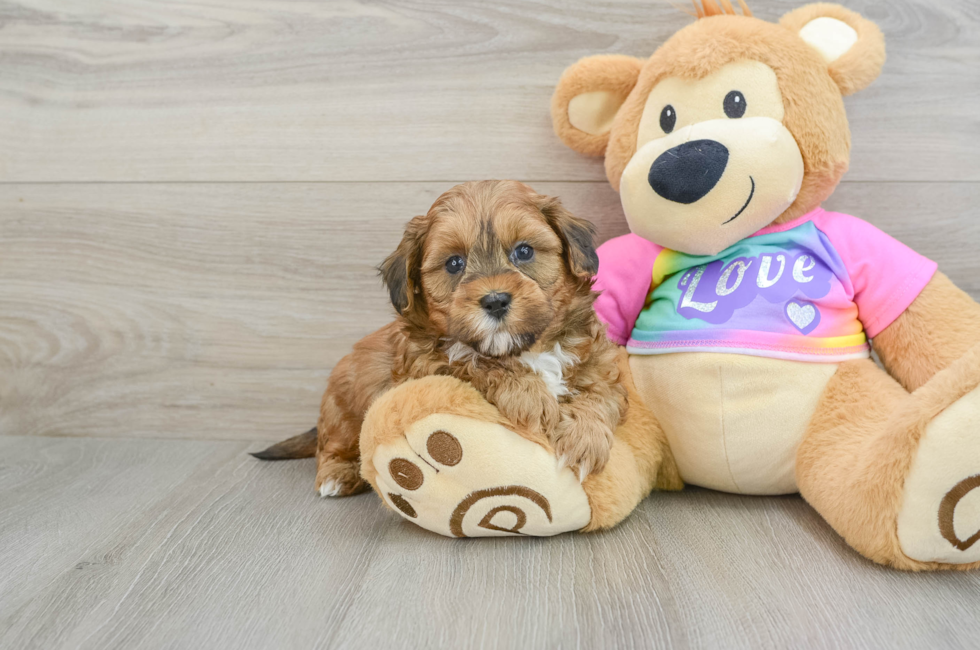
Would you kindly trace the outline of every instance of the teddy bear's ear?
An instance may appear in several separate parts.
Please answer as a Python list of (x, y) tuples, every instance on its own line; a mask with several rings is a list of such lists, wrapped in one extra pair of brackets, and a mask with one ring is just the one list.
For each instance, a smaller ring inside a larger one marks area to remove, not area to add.
[(854, 12), (835, 4), (821, 3), (802, 6), (781, 17), (780, 24), (798, 34), (805, 42), (818, 51), (827, 63), (830, 74), (844, 95), (849, 95), (866, 87), (878, 76), (885, 61), (885, 48), (884, 37), (877, 25)]
[(620, 55), (598, 55), (583, 58), (564, 71), (553, 96), (551, 108), (554, 130), (563, 143), (577, 152), (594, 156), (602, 155), (608, 142), (610, 129), (616, 114), (635, 85), (644, 61), (636, 58)]

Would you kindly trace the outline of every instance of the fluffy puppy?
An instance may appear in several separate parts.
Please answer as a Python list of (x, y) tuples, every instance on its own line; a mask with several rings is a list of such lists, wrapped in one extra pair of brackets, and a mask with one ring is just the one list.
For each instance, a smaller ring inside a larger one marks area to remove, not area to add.
[(255, 455), (266, 460), (313, 456), (314, 440), (318, 466), (315, 486), (322, 496), (347, 496), (370, 488), (359, 475), (359, 433), (366, 411), (376, 396), (405, 381), (430, 375), (451, 375), (471, 383), (517, 427), (546, 432), (562, 462), (578, 470), (580, 479), (602, 468), (608, 459), (613, 432), (625, 413), (626, 401), (615, 359), (616, 351), (593, 312), (592, 278), (598, 265), (592, 224), (570, 214), (556, 198), (539, 195), (526, 185), (512, 181), (486, 181), (460, 184), (441, 195), (426, 214), (411, 219), (397, 248), (379, 268), (398, 319), (358, 342), (331, 374), (316, 429)]

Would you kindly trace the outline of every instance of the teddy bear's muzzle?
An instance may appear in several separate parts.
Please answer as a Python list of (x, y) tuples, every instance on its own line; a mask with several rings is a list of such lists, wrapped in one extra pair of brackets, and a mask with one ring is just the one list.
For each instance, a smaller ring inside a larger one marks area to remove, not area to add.
[(712, 255), (768, 225), (793, 203), (800, 189), (804, 171), (802, 154), (793, 136), (780, 121), (771, 118), (759, 116), (736, 119), (714, 119), (691, 124), (641, 145), (624, 170), (620, 184), (620, 193), (626, 218), (633, 233), (673, 250), (695, 255)]

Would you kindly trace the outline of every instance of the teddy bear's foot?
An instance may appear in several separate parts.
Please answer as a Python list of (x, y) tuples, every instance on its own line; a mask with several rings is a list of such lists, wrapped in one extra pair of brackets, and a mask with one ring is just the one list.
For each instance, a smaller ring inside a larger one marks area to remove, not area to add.
[(897, 532), (902, 551), (909, 558), (923, 562), (936, 562), (950, 564), (964, 564), (980, 561), (980, 386), (968, 393), (942, 411), (927, 425), (905, 482), (903, 499), (897, 522)]
[(520, 535), (547, 536), (581, 529), (590, 523), (591, 509), (585, 492), (571, 469), (559, 467), (555, 456), (543, 447), (520, 436), (502, 425), (447, 413), (433, 413), (409, 425), (405, 434), (377, 446), (372, 456), (378, 490), (385, 502), (411, 522), (442, 535), (457, 537)]

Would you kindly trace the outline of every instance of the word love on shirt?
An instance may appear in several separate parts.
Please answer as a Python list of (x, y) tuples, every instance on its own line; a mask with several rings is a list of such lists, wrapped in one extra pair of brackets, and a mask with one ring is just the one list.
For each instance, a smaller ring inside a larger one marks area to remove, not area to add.
[(683, 294), (677, 309), (677, 313), (688, 319), (697, 318), (713, 324), (726, 323), (736, 310), (748, 306), (758, 295), (773, 303), (781, 303), (801, 294), (812, 299), (822, 298), (830, 291), (833, 272), (823, 261), (803, 249), (789, 249), (780, 253), (767, 253), (752, 257), (739, 257), (729, 261), (719, 260), (691, 268), (681, 275), (677, 285)]

